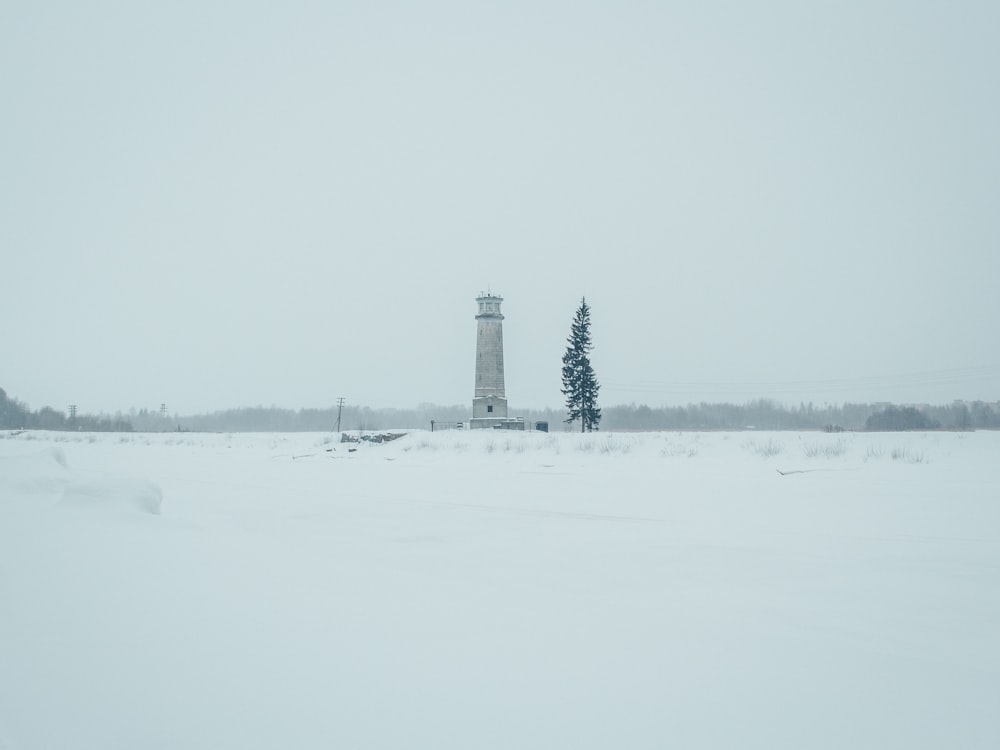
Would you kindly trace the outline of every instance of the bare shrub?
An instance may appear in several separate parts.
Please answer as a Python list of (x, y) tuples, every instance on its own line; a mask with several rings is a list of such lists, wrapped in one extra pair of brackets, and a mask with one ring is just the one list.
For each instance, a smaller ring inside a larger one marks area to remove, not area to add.
[(632, 448), (632, 441), (629, 439), (609, 435), (603, 440), (599, 446), (600, 452), (606, 455), (616, 453), (625, 454), (630, 452)]
[(527, 449), (526, 441), (515, 439), (508, 439), (504, 441), (502, 448), (504, 452), (525, 453)]
[[(694, 444), (687, 444), (679, 440), (675, 442), (668, 437), (666, 437), (666, 444), (660, 451), (660, 456), (665, 458), (670, 457), (682, 457), (693, 458), (698, 454), (697, 437)], [(728, 436), (724, 436), (723, 439), (728, 439)]]
[(866, 460), (880, 459), (884, 457), (886, 453), (884, 447), (879, 445), (875, 445), (873, 446), (868, 446), (866, 453)]
[(744, 443), (744, 447), (754, 453), (764, 458), (768, 458), (776, 456), (783, 452), (784, 446), (779, 442), (769, 437), (767, 440), (750, 440)]
[(927, 458), (923, 451), (911, 449), (904, 446), (898, 446), (893, 448), (890, 455), (893, 461), (899, 461), (910, 464), (927, 463)]
[(821, 441), (805, 443), (802, 447), (803, 453), (806, 458), (823, 458), (830, 459), (844, 455), (847, 450), (847, 444), (842, 438), (832, 442)]
[(910, 464), (921, 464), (929, 462), (926, 454), (922, 451), (918, 450), (902, 445), (898, 445), (888, 449), (882, 446), (869, 446), (866, 455), (866, 460), (873, 460), (882, 459), (887, 457), (894, 461)]

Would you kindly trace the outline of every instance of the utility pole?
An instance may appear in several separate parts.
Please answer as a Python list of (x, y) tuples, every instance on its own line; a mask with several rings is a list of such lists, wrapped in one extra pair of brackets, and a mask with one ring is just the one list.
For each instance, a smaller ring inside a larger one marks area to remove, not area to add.
[(161, 403), (160, 410), (160, 414), (161, 418), (165, 418), (166, 416), (167, 411), (167, 407), (165, 403)]
[(77, 413), (77, 404), (71, 404), (68, 408), (69, 416), (70, 420), (75, 420)]
[(337, 401), (338, 411), (337, 423), (337, 427), (336, 431), (339, 433), (341, 430), (341, 420), (342, 410), (344, 405), (345, 399), (344, 397), (339, 397)]

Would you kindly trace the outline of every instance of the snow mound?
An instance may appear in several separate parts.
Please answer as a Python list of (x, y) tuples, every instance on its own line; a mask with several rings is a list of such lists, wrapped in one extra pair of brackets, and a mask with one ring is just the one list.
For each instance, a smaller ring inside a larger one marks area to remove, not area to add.
[(123, 508), (155, 515), (160, 515), (162, 500), (162, 489), (151, 481), (113, 477), (73, 484), (64, 490), (60, 503), (64, 506), (83, 508)]
[(23, 494), (37, 494), (57, 491), (65, 486), (67, 481), (67, 461), (65, 453), (61, 448), (52, 447), (34, 454), (23, 456), (0, 457), (0, 487)]

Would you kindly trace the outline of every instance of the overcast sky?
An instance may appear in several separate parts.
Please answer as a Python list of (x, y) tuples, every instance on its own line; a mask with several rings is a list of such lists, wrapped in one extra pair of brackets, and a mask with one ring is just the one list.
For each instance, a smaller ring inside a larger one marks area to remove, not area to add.
[(474, 381), (476, 295), (488, 288), (504, 297), (507, 395), (512, 407), (560, 406), (560, 358), (581, 295), (592, 305), (595, 368), (604, 405), (634, 402), (655, 405), (772, 397), (787, 403), (874, 400), (947, 402), (955, 398), (1000, 400), (1000, 3), (986, 2), (453, 2), (338, 2), (214, 3), (5, 3), (0, 10), (0, 387), (32, 407), (78, 405), (82, 413), (160, 407), (183, 414), (240, 406), (326, 407), (340, 396), (359, 406), (471, 403)]

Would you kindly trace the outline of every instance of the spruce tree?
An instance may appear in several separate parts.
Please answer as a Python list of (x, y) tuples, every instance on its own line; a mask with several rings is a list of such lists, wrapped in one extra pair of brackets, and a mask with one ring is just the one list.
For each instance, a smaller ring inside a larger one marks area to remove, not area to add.
[(563, 385), (562, 391), (566, 398), (568, 417), (564, 422), (571, 423), (579, 419), (581, 423), (581, 432), (597, 430), (601, 417), (601, 411), (597, 406), (597, 396), (600, 386), (596, 378), (589, 356), (592, 346), (590, 334), (590, 308), (583, 297), (572, 324), (567, 349), (563, 357), (562, 379)]

